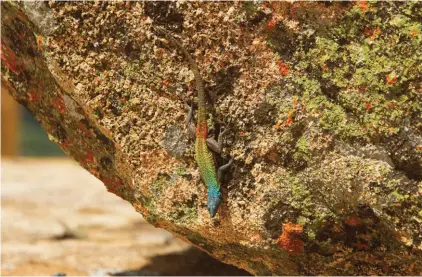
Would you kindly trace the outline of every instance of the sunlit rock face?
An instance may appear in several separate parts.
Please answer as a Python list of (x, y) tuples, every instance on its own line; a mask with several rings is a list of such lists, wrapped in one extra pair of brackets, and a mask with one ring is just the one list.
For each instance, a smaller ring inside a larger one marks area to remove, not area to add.
[[(357, 3), (339, 2), (304, 3), (241, 3), (151, 2), (82, 3), (58, 2), (33, 6), (30, 14), (24, 4), (2, 3), (2, 84), (8, 87), (14, 97), (34, 114), (64, 151), (104, 183), (108, 190), (127, 200), (153, 225), (164, 228), (221, 260), (260, 275), (340, 275), (399, 274), (416, 275), (422, 273), (421, 254), (422, 161), (421, 78), (421, 2), (361, 2)], [(182, 54), (154, 31), (156, 27), (166, 28), (182, 41), (197, 63), (210, 98), (209, 128), (211, 136), (217, 136), (220, 129), (229, 128), (222, 154), (216, 156), (217, 164), (232, 156), (234, 162), (222, 185), (222, 201), (215, 217), (211, 220), (207, 208), (207, 194), (194, 161), (193, 143), (185, 128), (186, 114), (185, 103), (196, 103), (197, 99), (192, 73)]]

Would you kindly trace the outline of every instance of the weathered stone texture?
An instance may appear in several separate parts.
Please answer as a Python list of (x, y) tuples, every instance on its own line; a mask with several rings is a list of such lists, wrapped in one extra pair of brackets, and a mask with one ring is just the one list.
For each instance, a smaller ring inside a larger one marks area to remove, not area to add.
[[(2, 3), (2, 85), (37, 118), (55, 141), (85, 168), (104, 182), (108, 190), (129, 201), (150, 223), (168, 230), (225, 262), (233, 264), (254, 274), (323, 274), (338, 275), (401, 274), (422, 275), (422, 47), (422, 4), (418, 2), (362, 2), (356, 3), (343, 2), (297, 3), (96, 2)], [(222, 159), (233, 157), (235, 162), (223, 185), (223, 202), (215, 220), (210, 220), (206, 207), (206, 190), (200, 181), (193, 157), (193, 147), (184, 129), (186, 114), (184, 103), (196, 98), (192, 73), (180, 53), (153, 31), (156, 26), (164, 27), (179, 36), (196, 60), (215, 107), (210, 123), (212, 136), (222, 128), (230, 129)]]

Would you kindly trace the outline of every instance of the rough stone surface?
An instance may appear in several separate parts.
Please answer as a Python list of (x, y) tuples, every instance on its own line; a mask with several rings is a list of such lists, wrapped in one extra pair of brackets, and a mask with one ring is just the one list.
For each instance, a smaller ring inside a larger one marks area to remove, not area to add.
[[(417, 275), (422, 273), (422, 79), (421, 24), (422, 4), (418, 2), (260, 3), (204, 3), (178, 2), (46, 3), (38, 11), (49, 15), (27, 17), (16, 4), (2, 3), (2, 83), (18, 101), (32, 112), (63, 150), (104, 183), (110, 191), (128, 201), (153, 225), (164, 228), (221, 260), (247, 270), (253, 274), (318, 274), (343, 275), (402, 274)], [(199, 65), (207, 90), (213, 94), (214, 109), (210, 120), (211, 134), (215, 136), (222, 127), (230, 129), (222, 159), (234, 157), (234, 164), (223, 185), (223, 202), (215, 220), (210, 220), (206, 207), (206, 191), (200, 180), (194, 161), (192, 144), (183, 130), (186, 117), (184, 103), (195, 99), (193, 76), (181, 54), (153, 31), (156, 26), (164, 27), (180, 37)], [(54, 18), (48, 31), (43, 33), (46, 21), (37, 22), (37, 18)]]

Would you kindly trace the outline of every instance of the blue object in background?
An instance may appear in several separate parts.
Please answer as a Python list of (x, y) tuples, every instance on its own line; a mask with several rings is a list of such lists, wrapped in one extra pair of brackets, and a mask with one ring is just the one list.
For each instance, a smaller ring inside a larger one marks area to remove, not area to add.
[(25, 108), (21, 108), (22, 112), (21, 123), (21, 129), (19, 133), (20, 144), (19, 145), (19, 154), (22, 156), (66, 156), (57, 144), (49, 140), (48, 136), (46, 132), (41, 126)]

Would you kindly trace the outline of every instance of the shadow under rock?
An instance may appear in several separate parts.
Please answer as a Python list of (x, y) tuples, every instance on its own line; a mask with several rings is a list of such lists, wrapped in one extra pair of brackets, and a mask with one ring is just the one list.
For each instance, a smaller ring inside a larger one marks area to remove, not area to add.
[(137, 270), (129, 270), (115, 273), (111, 276), (144, 276), (148, 275), (163, 276), (251, 276), (248, 272), (231, 265), (225, 264), (213, 258), (204, 252), (192, 247), (187, 250), (181, 252), (155, 256), (151, 258), (150, 263)]

